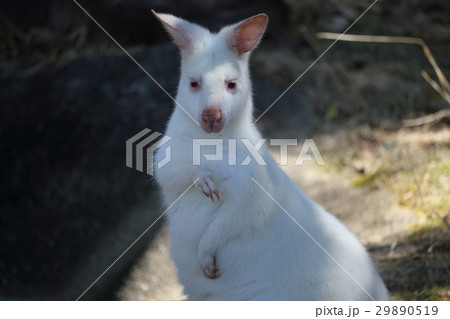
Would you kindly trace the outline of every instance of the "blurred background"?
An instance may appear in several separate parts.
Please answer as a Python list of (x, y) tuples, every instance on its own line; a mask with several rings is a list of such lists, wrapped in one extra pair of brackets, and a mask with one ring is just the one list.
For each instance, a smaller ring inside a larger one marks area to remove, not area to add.
[[(162, 212), (155, 183), (150, 176), (125, 166), (125, 141), (146, 127), (162, 133), (173, 106), (172, 100), (72, 1), (47, 0), (37, 1), (14, 0), (0, 3), (0, 300), (75, 300), (151, 225)], [(361, 239), (371, 253), (395, 300), (450, 300), (450, 140), (449, 117), (450, 89), (439, 79), (433, 66), (419, 44), (348, 42), (337, 42), (257, 123), (266, 138), (313, 138), (327, 164), (324, 168), (313, 167), (307, 170), (285, 168), (304, 191), (342, 219)], [(373, 3), (366, 0), (201, 1), (157, 0), (78, 0), (80, 4), (171, 94), (176, 94), (179, 64), (178, 51), (149, 10), (174, 14), (217, 31), (220, 27), (262, 12), (268, 13), (270, 21), (266, 36), (250, 60), (257, 117), (332, 44), (332, 40), (319, 38), (317, 32), (342, 33)], [(83, 296), (82, 300), (159, 300), (184, 298), (169, 257), (166, 233), (161, 219)], [(443, 76), (450, 74), (450, 6), (447, 0), (380, 0), (349, 30), (348, 34), (417, 37), (426, 41)], [(435, 81), (435, 88), (420, 75), (425, 72)]]

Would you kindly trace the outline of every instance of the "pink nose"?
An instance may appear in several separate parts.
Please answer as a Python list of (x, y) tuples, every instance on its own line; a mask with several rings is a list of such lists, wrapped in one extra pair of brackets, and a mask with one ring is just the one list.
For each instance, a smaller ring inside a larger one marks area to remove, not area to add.
[(223, 120), (221, 111), (217, 108), (208, 108), (203, 111), (201, 119), (201, 125), (203, 130), (208, 133), (214, 132), (217, 133), (222, 129), (223, 125)]

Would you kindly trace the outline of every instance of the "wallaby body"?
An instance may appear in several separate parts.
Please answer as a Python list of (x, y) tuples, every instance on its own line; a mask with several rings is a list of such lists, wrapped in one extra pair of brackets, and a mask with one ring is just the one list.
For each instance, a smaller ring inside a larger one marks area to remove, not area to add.
[[(178, 270), (179, 278), (190, 300), (387, 300), (388, 293), (364, 247), (352, 233), (334, 217), (303, 194), (282, 170), (264, 146), (258, 150), (266, 165), (248, 159), (249, 152), (244, 143), (257, 144), (261, 137), (252, 120), (253, 103), (251, 85), (248, 72), (248, 56), (263, 34), (268, 16), (261, 14), (223, 29), (216, 35), (199, 26), (173, 16), (154, 13), (163, 24), (181, 50), (182, 58), (181, 74), (175, 108), (165, 134), (170, 137), (171, 161), (156, 171), (156, 178), (161, 187), (165, 204), (170, 208), (167, 213), (171, 240), (171, 253)], [(216, 154), (218, 145), (201, 146), (200, 163), (193, 164), (194, 145), (193, 139), (220, 139), (220, 146), (223, 151), (222, 159), (206, 160), (204, 154)], [(156, 157), (157, 163), (166, 156), (161, 150)]]

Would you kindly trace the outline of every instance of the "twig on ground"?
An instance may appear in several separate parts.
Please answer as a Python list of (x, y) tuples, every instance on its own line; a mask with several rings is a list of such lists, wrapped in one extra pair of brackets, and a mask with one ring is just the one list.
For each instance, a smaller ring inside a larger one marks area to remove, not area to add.
[(448, 92), (447, 92), (442, 88), (423, 70), (422, 70), (421, 74), (424, 79), (448, 102), (450, 105), (450, 91)]
[[(436, 62), (429, 48), (421, 38), (394, 36), (375, 36), (365, 35), (343, 34), (322, 32), (315, 35), (320, 39), (324, 39), (345, 41), (358, 42), (383, 43), (415, 44), (421, 46), (424, 52), (424, 53), (435, 72), (440, 83), (440, 85), (431, 78), (423, 69), (421, 75), (430, 85), (434, 89), (450, 104), (450, 84)], [(445, 109), (435, 113), (413, 119), (404, 120), (404, 125), (408, 127), (414, 126), (418, 126), (433, 123), (448, 117), (450, 117), (450, 109)]]
[(403, 123), (405, 127), (412, 127), (435, 123), (441, 120), (446, 118), (450, 118), (450, 109), (445, 109), (439, 111), (435, 113), (429, 114), (425, 116), (420, 117), (411, 119), (404, 119)]

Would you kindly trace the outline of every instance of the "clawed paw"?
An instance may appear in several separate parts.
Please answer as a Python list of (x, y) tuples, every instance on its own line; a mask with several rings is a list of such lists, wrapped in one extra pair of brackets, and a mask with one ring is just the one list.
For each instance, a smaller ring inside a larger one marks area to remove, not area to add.
[(220, 275), (219, 269), (217, 267), (216, 262), (216, 258), (213, 254), (209, 254), (202, 257), (200, 262), (200, 266), (207, 277), (211, 279), (217, 279)]
[(219, 192), (216, 185), (216, 181), (213, 175), (205, 175), (203, 176), (198, 178), (198, 179), (195, 184), (203, 194), (211, 199), (213, 203), (215, 202), (214, 198), (214, 194), (219, 202), (220, 200)]

